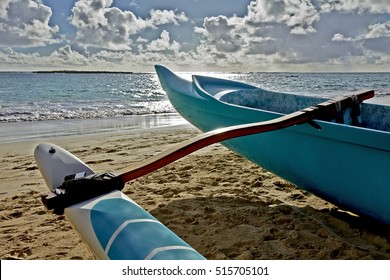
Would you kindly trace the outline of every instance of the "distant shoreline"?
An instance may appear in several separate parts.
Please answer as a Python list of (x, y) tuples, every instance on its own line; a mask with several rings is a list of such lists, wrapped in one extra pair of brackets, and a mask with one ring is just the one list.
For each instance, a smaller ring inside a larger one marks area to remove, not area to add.
[(34, 71), (31, 73), (42, 74), (135, 74), (135, 72), (129, 71), (97, 71), (73, 70), (44, 70), (42, 71)]

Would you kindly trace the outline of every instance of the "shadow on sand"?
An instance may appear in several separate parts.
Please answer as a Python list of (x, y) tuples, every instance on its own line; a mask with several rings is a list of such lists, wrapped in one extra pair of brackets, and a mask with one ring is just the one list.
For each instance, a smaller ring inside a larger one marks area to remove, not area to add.
[(155, 209), (150, 213), (176, 233), (208, 259), (390, 259), (390, 227), (379, 224), (374, 221), (356, 216), (335, 208), (323, 210), (318, 210), (308, 206), (300, 207), (283, 204), (271, 204), (259, 201), (251, 201), (233, 197), (221, 196), (176, 200)]

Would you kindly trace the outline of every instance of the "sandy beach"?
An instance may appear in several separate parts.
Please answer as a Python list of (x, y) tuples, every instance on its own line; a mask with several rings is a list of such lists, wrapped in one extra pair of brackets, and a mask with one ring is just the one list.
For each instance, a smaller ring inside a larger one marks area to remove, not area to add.
[[(127, 184), (124, 189), (125, 193), (180, 236), (208, 259), (355, 259), (390, 259), (390, 228), (341, 210), (333, 205), (310, 194), (281, 179), (228, 150), (220, 144), (216, 144), (188, 156), (148, 175)], [(41, 260), (64, 259), (94, 259), (64, 216), (57, 216), (47, 212), (40, 201), (40, 196), (47, 193), (47, 189), (33, 158), (33, 151), (37, 143), (43, 141), (34, 141), (0, 144), (0, 255), (0, 259), (37, 259)], [(176, 143), (197, 135), (199, 131), (187, 124), (168, 128), (146, 129), (114, 134), (105, 133), (47, 139), (42, 140), (62, 146), (82, 159), (97, 172), (125, 170), (132, 165), (160, 152)]]

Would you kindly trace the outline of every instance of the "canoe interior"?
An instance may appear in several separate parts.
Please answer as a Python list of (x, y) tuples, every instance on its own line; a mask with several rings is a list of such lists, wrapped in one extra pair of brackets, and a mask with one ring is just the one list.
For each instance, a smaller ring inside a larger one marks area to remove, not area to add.
[[(245, 89), (243, 90), (235, 90), (217, 94), (213, 96), (223, 102), (240, 106), (254, 108), (272, 112), (276, 112), (284, 114), (288, 114), (320, 103), (325, 101), (326, 99), (322, 98), (305, 96), (290, 94), (273, 92), (262, 89)], [(364, 103), (360, 107), (361, 114), (358, 118), (359, 126), (372, 129), (390, 132), (390, 106), (386, 106)], [(347, 109), (343, 115), (343, 124), (352, 124), (351, 109)]]

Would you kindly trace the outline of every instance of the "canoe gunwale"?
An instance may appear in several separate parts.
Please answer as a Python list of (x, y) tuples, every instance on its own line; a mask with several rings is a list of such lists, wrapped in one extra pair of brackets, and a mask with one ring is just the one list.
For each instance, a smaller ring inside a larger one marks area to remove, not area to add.
[[(377, 149), (388, 152), (390, 152), (390, 143), (387, 142), (386, 139), (380, 140), (381, 136), (385, 138), (389, 137), (390, 133), (386, 131), (377, 130), (370, 128), (350, 125), (316, 119), (312, 120), (323, 129), (319, 131), (309, 124), (296, 125), (285, 129), (299, 133), (306, 134), (315, 137), (320, 137), (336, 141)], [(224, 102), (213, 97), (213, 95), (208, 94), (201, 86), (199, 80), (199, 76), (194, 76), (193, 80), (194, 90), (192, 93), (192, 97), (197, 97), (193, 95), (198, 94), (200, 101), (205, 95), (209, 97), (207, 102), (213, 102), (213, 106), (216, 110), (214, 114), (224, 117), (235, 118), (237, 123), (248, 123), (247, 118), (241, 118), (242, 114), (236, 114), (232, 113), (228, 115), (224, 112), (230, 112), (233, 110), (244, 110), (256, 112), (266, 117), (260, 120), (256, 120), (252, 122), (268, 120), (286, 115), (287, 114), (256, 108), (251, 108), (240, 105), (228, 103)], [(342, 135), (339, 133), (348, 129), (348, 134), (352, 134), (351, 137), (346, 138), (343, 132), (343, 137), (336, 137)], [(332, 133), (332, 137), (327, 133), (321, 133), (326, 130), (337, 130), (338, 132)], [(207, 112), (202, 104), (201, 106), (196, 106), (196, 110)], [(194, 107), (199, 103), (193, 102), (189, 102), (185, 105)], [(328, 100), (324, 98), (320, 98), (323, 100)]]

